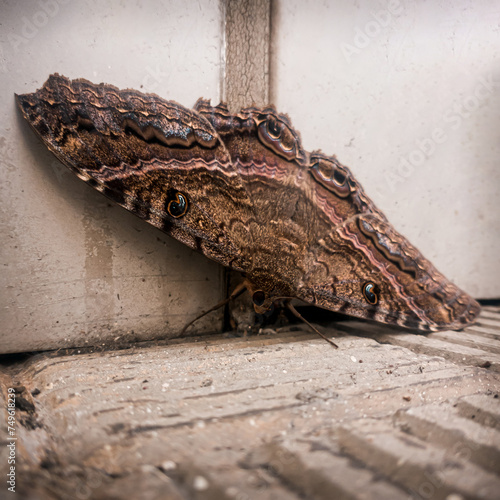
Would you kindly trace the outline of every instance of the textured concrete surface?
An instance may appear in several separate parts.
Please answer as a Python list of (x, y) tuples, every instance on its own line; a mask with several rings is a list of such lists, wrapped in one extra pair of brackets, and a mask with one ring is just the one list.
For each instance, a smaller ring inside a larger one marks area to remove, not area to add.
[[(431, 336), (415, 335), (358, 321), (333, 323), (324, 330), (340, 346), (337, 350), (300, 326), (286, 326), (275, 334), (249, 337), (211, 336), (141, 345), (119, 351), (80, 351), (44, 353), (18, 358), (4, 357), (0, 377), (4, 399), (9, 387), (17, 387), (16, 431), (17, 467), (16, 485), (19, 498), (39, 499), (84, 498), (101, 499), (364, 499), (497, 499), (500, 488), (500, 379), (498, 353), (500, 345), (500, 308), (486, 308), (477, 326), (462, 332), (450, 332), (446, 341)], [(461, 335), (476, 335), (484, 341), (471, 355), (464, 355)], [(3, 435), (1, 453), (5, 454), (8, 436)]]
[[(195, 3), (176, 0), (133, 2), (46, 0), (28, 2), (0, 1), (0, 108), (3, 118), (0, 128), (0, 229), (4, 237), (0, 246), (0, 319), (3, 326), (0, 352), (93, 345), (118, 339), (141, 340), (174, 335), (187, 320), (225, 296), (223, 270), (103, 198), (75, 178), (37, 140), (15, 110), (13, 94), (37, 89), (52, 71), (152, 92), (191, 107), (200, 95), (217, 102), (223, 94), (232, 108), (273, 100), (280, 111), (288, 113), (308, 149), (322, 148), (348, 165), (389, 218), (446, 275), (476, 297), (498, 297), (500, 223), (496, 197), (500, 188), (498, 157), (498, 32), (493, 4), (487, 0), (446, 3), (383, 1), (340, 2), (203, 0)], [(198, 332), (206, 332), (221, 324), (221, 317), (197, 323)]]

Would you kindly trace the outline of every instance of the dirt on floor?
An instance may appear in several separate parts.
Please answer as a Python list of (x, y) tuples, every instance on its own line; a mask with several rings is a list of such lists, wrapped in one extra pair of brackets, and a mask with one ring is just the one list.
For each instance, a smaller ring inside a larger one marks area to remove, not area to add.
[(15, 408), (3, 413), (1, 458), (3, 483), (0, 498), (14, 498), (8, 488), (11, 477), (18, 498), (35, 499), (329, 499), (498, 499), (500, 490), (500, 308), (485, 307), (478, 323), (464, 331), (417, 335), (393, 328), (353, 321), (338, 323), (322, 330), (338, 344), (338, 350), (302, 327), (287, 327), (275, 334), (241, 338), (219, 335), (137, 345), (115, 350), (55, 352), (4, 358), (0, 374), (4, 408), (15, 398)]

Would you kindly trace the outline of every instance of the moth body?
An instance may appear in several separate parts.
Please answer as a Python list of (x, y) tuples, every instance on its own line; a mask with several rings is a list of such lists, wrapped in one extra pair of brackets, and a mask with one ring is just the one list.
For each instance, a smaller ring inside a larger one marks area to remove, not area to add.
[(271, 107), (242, 109), (238, 114), (231, 114), (225, 105), (212, 106), (201, 98), (192, 110), (157, 96), (82, 80), (70, 80), (55, 73), (36, 93), (17, 96), (20, 109), (32, 127), (54, 154), (84, 181), (133, 213), (192, 248), (223, 265), (244, 273), (254, 298), (256, 310), (266, 310), (279, 298), (297, 298), (320, 307), (354, 316), (426, 331), (461, 328), (474, 321), (480, 310), (478, 303), (443, 276), (420, 252), (395, 230), (366, 194), (351, 172), (334, 157), (318, 152), (306, 153), (288, 118)]

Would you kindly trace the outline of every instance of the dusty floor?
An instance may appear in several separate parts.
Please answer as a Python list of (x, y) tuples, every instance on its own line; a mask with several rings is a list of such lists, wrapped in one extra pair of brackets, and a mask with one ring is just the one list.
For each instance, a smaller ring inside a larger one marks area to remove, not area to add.
[[(500, 499), (500, 307), (485, 307), (478, 324), (462, 332), (435, 333), (426, 337), (359, 322), (342, 322), (326, 330), (339, 346), (337, 350), (305, 329), (243, 339), (224, 336), (200, 337), (112, 351), (39, 354), (15, 359), (5, 358), (1, 370), (2, 397), (6, 400), (9, 386), (17, 390), (14, 430), (16, 447), (15, 497), (2, 481), (0, 498), (53, 499), (264, 499)], [(2, 424), (1, 471), (7, 471), (10, 437)]]

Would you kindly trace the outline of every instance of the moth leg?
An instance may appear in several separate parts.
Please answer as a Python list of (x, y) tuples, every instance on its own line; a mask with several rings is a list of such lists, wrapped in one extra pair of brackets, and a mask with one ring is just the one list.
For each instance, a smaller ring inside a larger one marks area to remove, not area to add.
[(181, 331), (180, 334), (183, 335), (188, 328), (197, 321), (206, 315), (224, 306), (234, 299), (239, 296), (247, 290), (247, 286), (246, 281), (241, 282), (243, 283), (238, 284), (228, 298), (225, 299), (215, 305), (206, 311), (204, 311), (194, 319), (187, 323)]
[(290, 300), (286, 300), (285, 304), (288, 308), (297, 318), (301, 320), (309, 326), (312, 330), (329, 343), (334, 347), (338, 349), (338, 345), (336, 344), (330, 339), (323, 334), (308, 321), (297, 311), (293, 305), (292, 305)]

